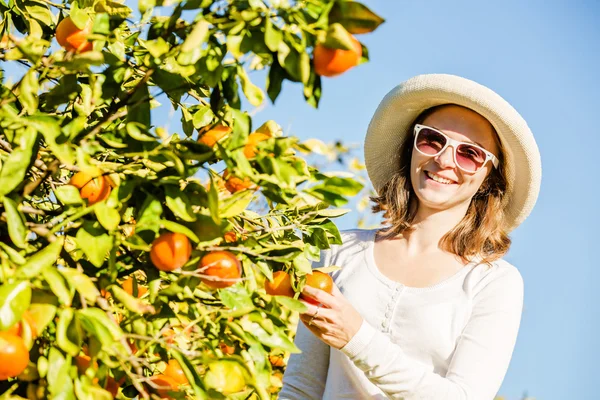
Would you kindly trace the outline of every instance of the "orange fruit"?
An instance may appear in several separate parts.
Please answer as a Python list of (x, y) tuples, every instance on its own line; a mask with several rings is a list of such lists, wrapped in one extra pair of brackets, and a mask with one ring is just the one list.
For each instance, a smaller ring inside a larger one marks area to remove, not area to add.
[(108, 376), (106, 380), (105, 386), (104, 389), (108, 391), (112, 396), (113, 398), (117, 396), (119, 389), (120, 385), (113, 377), (109, 376)]
[(165, 375), (172, 378), (177, 384), (182, 385), (190, 383), (187, 378), (178, 361), (174, 359), (168, 361), (167, 367), (163, 373)]
[[(122, 287), (122, 289), (126, 291), (129, 294), (133, 296), (134, 294), (134, 290), (133, 279), (131, 276), (121, 283)], [(137, 297), (139, 298), (143, 296), (148, 291), (147, 287), (143, 286), (141, 286), (138, 282), (137, 287)]]
[(93, 46), (93, 43), (86, 40), (88, 35), (91, 34), (93, 25), (90, 19), (83, 30), (77, 27), (70, 17), (65, 17), (58, 25), (56, 29), (56, 38), (58, 43), (68, 51), (76, 51), (80, 53), (92, 50)]
[(233, 285), (241, 276), (241, 263), (233, 253), (226, 251), (212, 251), (201, 258), (198, 268), (202, 274), (207, 276), (200, 279), (208, 286), (212, 288), (224, 288)]
[(21, 325), (25, 323), (30, 327), (31, 333), (34, 338), (38, 336), (39, 334), (36, 323), (29, 311), (25, 311), (22, 316), (22, 320), (17, 323), (4, 332), (8, 333), (13, 334), (17, 336), (21, 336), (23, 329), (23, 325)]
[(177, 391), (179, 386), (177, 382), (172, 378), (163, 374), (159, 374), (151, 377), (150, 380), (153, 383), (150, 386), (152, 391), (158, 394), (160, 398), (167, 399), (173, 399), (168, 393), (170, 391)]
[(167, 232), (162, 234), (157, 239), (153, 240), (150, 256), (152, 262), (157, 269), (164, 271), (172, 271), (180, 268), (187, 263), (191, 255), (192, 247), (188, 237), (180, 233)]
[(218, 125), (214, 127), (201, 134), (197, 142), (204, 144), (209, 147), (213, 147), (217, 142), (229, 134), (233, 130), (229, 126), (223, 125)]
[(357, 65), (362, 55), (362, 48), (358, 40), (352, 36), (354, 50), (335, 49), (326, 47), (323, 43), (319, 43), (315, 46), (313, 55), (315, 71), (318, 75), (329, 77), (337, 76)]
[[(316, 270), (311, 273), (313, 274), (306, 275), (306, 285), (325, 291), (331, 294), (333, 289), (333, 281), (331, 277), (327, 274)], [(299, 297), (303, 300), (309, 303), (317, 305), (321, 304), (313, 298), (302, 293)]]
[(222, 342), (220, 342), (219, 345), (220, 350), (224, 353), (222, 354), (230, 355), (234, 354), (235, 350), (235, 347), (227, 345), (226, 343)]
[(215, 389), (225, 395), (227, 395), (241, 391), (246, 387), (246, 383), (244, 373), (244, 368), (237, 362), (222, 360), (209, 363), (209, 369), (204, 377), (204, 381), (207, 387)]
[(223, 174), (223, 178), (225, 181), (225, 188), (232, 194), (237, 192), (252, 187), (252, 181), (247, 176), (243, 180), (235, 176), (230, 175), (228, 170), (225, 170)]
[(269, 355), (269, 361), (273, 367), (285, 367), (284, 355), (283, 354), (279, 354), (277, 355)]
[[(84, 355), (80, 355), (75, 357), (74, 359), (79, 373), (81, 375), (85, 374), (85, 372), (90, 366), (91, 362), (91, 358), (89, 355), (85, 354)], [(93, 368), (93, 369), (97, 369), (98, 367), (98, 363), (94, 361)]]
[(69, 183), (71, 185), (81, 190), (80, 191), (81, 198), (88, 200), (88, 204), (92, 205), (100, 201), (106, 200), (109, 196), (111, 192), (110, 180), (106, 177), (101, 175), (101, 176), (94, 178), (80, 171), (73, 175)]
[(286, 272), (282, 271), (278, 271), (273, 274), (273, 281), (271, 282), (265, 279), (265, 288), (266, 292), (270, 295), (277, 295), (290, 297), (294, 297), (295, 293), (292, 287), (290, 275)]
[(237, 241), (237, 235), (235, 231), (228, 231), (223, 236), (226, 243), (233, 243)]
[(253, 132), (248, 136), (248, 140), (244, 147), (243, 151), (245, 156), (249, 159), (255, 157), (257, 150), (257, 144), (262, 141), (269, 139), (271, 135), (260, 132)]
[(29, 352), (23, 341), (23, 339), (16, 335), (5, 332), (0, 332), (0, 380), (5, 380), (9, 378), (15, 377), (22, 373), (26, 368), (29, 362)]

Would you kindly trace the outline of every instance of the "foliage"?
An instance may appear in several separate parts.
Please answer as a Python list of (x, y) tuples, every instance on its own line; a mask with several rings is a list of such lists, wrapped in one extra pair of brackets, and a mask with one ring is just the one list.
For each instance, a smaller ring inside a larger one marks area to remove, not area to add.
[[(302, 85), (305, 102), (317, 108), (322, 92), (321, 77), (315, 73), (311, 53), (317, 42), (339, 50), (352, 48), (352, 34), (372, 32), (383, 20), (359, 2), (325, 0), (287, 1), (283, 0), (177, 1), (138, 0), (139, 15), (115, 0), (82, 0), (59, 4), (46, 0), (0, 0), (2, 79), (0, 90), (0, 197), (3, 210), (0, 225), (0, 331), (18, 327), (30, 357), (29, 367), (16, 378), (0, 382), (6, 398), (108, 399), (170, 395), (174, 398), (269, 398), (277, 392), (286, 357), (297, 350), (292, 339), (295, 312), (303, 308), (298, 300), (265, 294), (262, 283), (278, 270), (290, 271), (298, 291), (321, 250), (341, 241), (332, 219), (346, 213), (338, 208), (363, 188), (352, 176), (319, 171), (305, 159), (313, 152), (315, 142), (300, 143), (296, 137), (284, 137), (278, 124), (270, 120), (256, 129), (244, 105), (260, 106), (266, 94), (250, 80), (250, 70), (268, 69), (266, 96), (274, 103), (285, 80)], [(149, 258), (155, 239), (169, 231), (188, 238), (193, 248), (183, 268), (168, 271), (156, 269)], [(200, 259), (209, 252), (229, 251), (241, 262), (242, 276), (236, 284), (217, 290), (205, 283), (206, 271), (198, 268)], [(159, 97), (167, 99), (180, 114), (182, 132), (169, 132), (154, 124)], [(68, 51), (55, 44), (56, 26), (68, 16), (73, 22), (61, 31), (61, 38), (92, 26), (88, 47), (80, 40)], [(219, 124), (232, 128), (215, 143), (197, 140)], [(173, 384), (168, 372), (179, 365), (188, 384)], [(14, 84), (5, 75), (5, 71), (16, 71), (15, 64), (26, 69)], [(223, 386), (223, 374), (238, 377), (234, 386)], [(228, 181), (234, 177), (248, 184), (245, 188)], [(361, 63), (369, 58), (363, 45)]]

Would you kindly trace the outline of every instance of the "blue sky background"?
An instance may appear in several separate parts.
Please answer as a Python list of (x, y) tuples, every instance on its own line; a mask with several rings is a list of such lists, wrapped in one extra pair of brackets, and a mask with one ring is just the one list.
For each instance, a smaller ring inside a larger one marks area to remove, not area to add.
[[(338, 139), (361, 146), (370, 118), (383, 96), (393, 87), (414, 75), (426, 73), (448, 73), (460, 75), (489, 86), (510, 102), (526, 119), (534, 133), (542, 155), (543, 179), (539, 200), (530, 217), (512, 233), (513, 244), (506, 258), (520, 270), (525, 282), (525, 305), (521, 328), (512, 361), (500, 392), (508, 400), (519, 399), (525, 391), (538, 400), (591, 400), (600, 398), (600, 390), (596, 389), (596, 367), (600, 354), (597, 337), (600, 296), (594, 286), (599, 283), (598, 261), (592, 260), (592, 248), (600, 238), (597, 229), (600, 224), (598, 181), (596, 175), (600, 144), (599, 125), (596, 120), (600, 107), (600, 80), (598, 76), (600, 61), (600, 3), (593, 1), (531, 1), (361, 0), (387, 20), (377, 31), (359, 38), (369, 49), (371, 61), (333, 79), (324, 79), (321, 107), (317, 111), (304, 102), (301, 85), (286, 82), (275, 106), (267, 104), (254, 115), (255, 126), (268, 119), (274, 119), (284, 127), (285, 133), (305, 139), (316, 138), (329, 142)], [(179, 130), (179, 115), (170, 113), (168, 102), (162, 99), (164, 106), (154, 112), (156, 125), (169, 126), (171, 132)], [(355, 211), (336, 221), (342, 230), (354, 227), (360, 215)], [(264, 73), (252, 74), (255, 83), (264, 87)], [(128, 4), (136, 9), (136, 2), (129, 0)]]
[[(275, 106), (268, 105), (255, 115), (255, 122), (275, 118), (287, 132), (303, 139), (314, 137), (327, 141), (338, 139), (361, 145), (369, 120), (382, 97), (401, 81), (421, 73), (449, 73), (464, 76), (490, 87), (506, 99), (525, 117), (534, 133), (542, 155), (543, 179), (539, 200), (530, 217), (512, 233), (513, 244), (506, 259), (520, 269), (525, 282), (525, 305), (521, 328), (511, 364), (500, 392), (509, 400), (518, 399), (526, 392), (538, 400), (599, 399), (600, 393), (595, 384), (600, 348), (597, 337), (600, 296), (594, 285), (599, 284), (598, 261), (592, 261), (592, 247), (598, 245), (600, 220), (598, 183), (593, 177), (598, 169), (600, 134), (596, 118), (600, 111), (600, 80), (598, 76), (600, 61), (600, 4), (593, 1), (534, 1), (362, 0), (367, 5), (387, 20), (376, 32), (358, 37), (369, 49), (371, 61), (336, 78), (324, 80), (322, 101), (317, 111), (304, 103), (300, 85), (287, 83)], [(341, 228), (352, 228), (359, 216), (354, 212), (337, 221)], [(254, 75), (255, 82), (262, 85), (262, 75)]]

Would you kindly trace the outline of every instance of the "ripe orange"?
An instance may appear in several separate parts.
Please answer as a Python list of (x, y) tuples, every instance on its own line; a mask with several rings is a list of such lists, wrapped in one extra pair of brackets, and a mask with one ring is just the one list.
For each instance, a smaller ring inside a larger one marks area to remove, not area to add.
[(222, 342), (220, 342), (219, 345), (219, 349), (226, 355), (231, 355), (235, 353), (235, 347), (227, 345), (226, 343)]
[(225, 233), (223, 237), (226, 243), (233, 243), (237, 241), (237, 235), (235, 231), (229, 231)]
[(282, 271), (278, 271), (273, 274), (273, 281), (271, 282), (265, 279), (265, 288), (266, 292), (270, 295), (277, 295), (290, 297), (294, 297), (295, 293), (292, 287), (290, 275), (286, 272)]
[(317, 44), (314, 49), (314, 60), (315, 72), (319, 75), (329, 77), (337, 76), (357, 65), (362, 55), (362, 48), (357, 38), (351, 37), (354, 45), (354, 50), (333, 49), (326, 47), (321, 43)]
[[(89, 355), (85, 354), (83, 355), (79, 355), (74, 358), (79, 374), (81, 375), (85, 374), (85, 372), (90, 366), (91, 362), (91, 358)], [(94, 362), (92, 369), (97, 369), (98, 367), (98, 363)]]
[(163, 271), (172, 271), (180, 268), (187, 263), (191, 255), (192, 247), (188, 237), (180, 233), (167, 232), (160, 235), (152, 244), (150, 255), (151, 260), (155, 267)]
[(86, 40), (88, 35), (91, 34), (93, 25), (90, 19), (84, 29), (79, 29), (75, 24), (70, 17), (65, 17), (58, 25), (56, 29), (56, 38), (58, 43), (68, 51), (76, 51), (80, 53), (92, 50), (93, 48), (93, 43)]
[(241, 276), (241, 263), (233, 253), (226, 251), (213, 251), (203, 256), (198, 267), (201, 271), (200, 272), (208, 277), (202, 277), (201, 280), (208, 286), (212, 288), (224, 288), (233, 285)]
[(203, 133), (202, 133), (197, 142), (204, 144), (209, 147), (213, 147), (216, 143), (224, 137), (228, 135), (232, 130), (229, 126), (223, 125), (218, 125)]
[(150, 381), (152, 382), (151, 389), (154, 392), (158, 394), (160, 398), (167, 399), (173, 399), (168, 393), (170, 391), (177, 391), (179, 385), (174, 379), (169, 376), (162, 374), (151, 376)]
[(168, 361), (167, 367), (163, 373), (165, 375), (171, 378), (180, 385), (188, 384), (189, 382), (187, 378), (178, 361), (174, 359)]
[(16, 335), (5, 332), (0, 332), (0, 380), (5, 380), (19, 375), (25, 370), (29, 362), (29, 353), (23, 341), (23, 339)]
[[(313, 271), (313, 273), (306, 276), (306, 285), (325, 291), (331, 294), (333, 289), (333, 281), (331, 277), (327, 274), (320, 271)], [(299, 297), (303, 300), (309, 303), (317, 305), (321, 304), (313, 298), (302, 293)]]
[(257, 150), (257, 144), (262, 141), (269, 139), (271, 135), (260, 132), (253, 132), (248, 136), (248, 140), (244, 147), (244, 154), (248, 160), (256, 156)]
[(284, 356), (283, 354), (278, 354), (274, 355), (269, 355), (269, 361), (273, 367), (285, 367), (285, 363)]
[(225, 188), (232, 194), (237, 192), (252, 187), (252, 182), (247, 176), (243, 180), (235, 176), (230, 175), (228, 170), (225, 170), (223, 174), (223, 178), (225, 181)]
[(111, 192), (111, 187), (109, 178), (102, 176), (94, 178), (80, 171), (73, 175), (73, 176), (69, 182), (70, 185), (74, 186), (80, 190), (80, 194), (83, 199), (87, 199), (90, 206), (100, 201), (106, 200), (109, 196)]
[[(121, 283), (122, 287), (128, 294), (129, 294), (133, 296), (134, 294), (133, 278), (131, 276)], [(137, 297), (139, 298), (143, 296), (148, 291), (148, 287), (142, 286), (138, 283), (137, 288)]]

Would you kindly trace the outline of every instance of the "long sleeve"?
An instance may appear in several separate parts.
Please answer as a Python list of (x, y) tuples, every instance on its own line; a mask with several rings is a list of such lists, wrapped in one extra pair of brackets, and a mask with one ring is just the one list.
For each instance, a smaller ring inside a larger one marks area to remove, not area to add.
[(417, 400), (489, 400), (493, 399), (501, 385), (511, 360), (521, 320), (524, 288), (522, 277), (516, 268), (506, 270), (485, 285), (473, 298), (473, 311), (459, 339), (447, 372), (445, 376), (440, 376), (418, 362), (408, 357), (399, 346), (391, 341), (390, 337), (364, 322), (359, 331), (341, 351), (360, 369), (371, 382), (377, 386), (392, 399)]
[[(296, 345), (302, 352), (291, 355), (286, 368), (283, 379), (283, 387), (278, 396), (278, 400), (322, 400), (328, 373), (330, 354), (330, 347), (320, 340), (305, 327), (303, 323), (299, 320), (295, 340)], [(331, 255), (331, 251), (327, 250), (321, 252), (320, 261), (313, 263), (312, 269), (328, 265)]]

